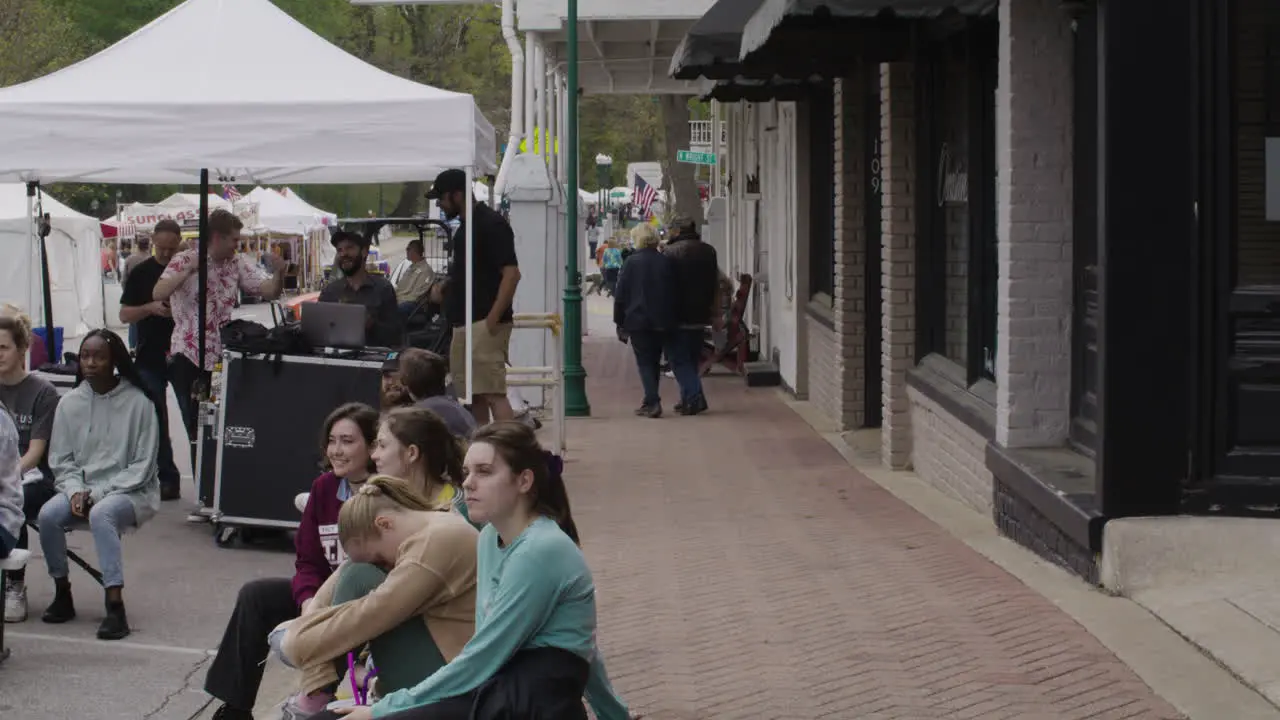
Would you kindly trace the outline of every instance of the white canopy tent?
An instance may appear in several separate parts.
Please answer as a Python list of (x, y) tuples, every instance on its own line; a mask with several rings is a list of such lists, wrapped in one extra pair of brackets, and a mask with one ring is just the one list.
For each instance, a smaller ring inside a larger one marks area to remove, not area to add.
[[(103, 274), (101, 268), (101, 231), (98, 220), (73, 210), (47, 194), (42, 193), (42, 210), (50, 215), (52, 231), (46, 240), (48, 255), (54, 324), (68, 337), (79, 336), (106, 324), (103, 300)], [(0, 253), (9, 260), (0, 264), (0, 303), (10, 303), (22, 308), (30, 315), (35, 326), (43, 328), (44, 318), (39, 245), (31, 243), (31, 218), (28, 214), (26, 185), (20, 183), (0, 183)]]
[(287, 187), (282, 190), (284, 195), (295, 202), (299, 207), (305, 208), (309, 212), (321, 217), (322, 221), (326, 226), (335, 224), (338, 216), (334, 213), (320, 209), (311, 204), (304, 199), (291, 188)]
[[(197, 183), (201, 169), (209, 169), (212, 183), (365, 183), (428, 180), (445, 167), (472, 168), (478, 175), (496, 172), (495, 132), (469, 95), (437, 89), (389, 74), (352, 56), (310, 31), (268, 0), (188, 0), (115, 45), (83, 61), (42, 78), (0, 90), (0, 134), (7, 148), (0, 161), (0, 181), (171, 183)], [(253, 52), (226, 52), (228, 38)]]
[(259, 186), (243, 196), (246, 201), (257, 203), (259, 224), (263, 228), (272, 233), (299, 235), (307, 235), (312, 229), (328, 225), (321, 216), (309, 206), (285, 195), (278, 191)]
[[(442, 168), (464, 168), (470, 177), (497, 172), (495, 132), (470, 95), (437, 89), (384, 72), (330, 44), (267, 0), (188, 0), (116, 44), (75, 65), (26, 83), (0, 89), (0, 134), (7, 148), (0, 158), (0, 182), (198, 183), (206, 170), (208, 183), (381, 183), (431, 179)], [(227, 39), (252, 52), (227, 52)], [(466, 247), (471, 250), (473, 224), (467, 224)], [(467, 273), (468, 307), (474, 279)], [(467, 326), (468, 363), (473, 342)]]

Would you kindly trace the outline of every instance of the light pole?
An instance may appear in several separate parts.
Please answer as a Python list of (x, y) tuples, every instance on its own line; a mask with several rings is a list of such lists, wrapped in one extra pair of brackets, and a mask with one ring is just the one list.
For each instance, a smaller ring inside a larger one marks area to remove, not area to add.
[(568, 173), (567, 184), (574, 201), (568, 202), (567, 224), (566, 281), (564, 293), (564, 392), (565, 416), (584, 417), (591, 415), (585, 385), (586, 372), (582, 364), (582, 306), (581, 275), (579, 267), (578, 209), (577, 194), (579, 185), (579, 91), (578, 0), (567, 0), (567, 82), (569, 95), (567, 102), (567, 145)]
[(598, 171), (598, 181), (600, 186), (599, 195), (599, 202), (598, 213), (604, 213), (607, 208), (608, 194), (610, 189), (611, 169), (613, 161), (610, 155), (602, 154), (598, 154), (595, 159)]

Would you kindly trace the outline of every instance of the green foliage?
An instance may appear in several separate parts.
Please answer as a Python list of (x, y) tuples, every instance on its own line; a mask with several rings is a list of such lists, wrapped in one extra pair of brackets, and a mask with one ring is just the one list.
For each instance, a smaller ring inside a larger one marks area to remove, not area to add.
[[(352, 6), (348, 0), (273, 0), (281, 9), (348, 52), (384, 70), (425, 84), (473, 95), (485, 116), (493, 123), (501, 146), (509, 135), (511, 62), (501, 30), (498, 4)], [(0, 78), (0, 87), (32, 79), (80, 60), (114, 43), (178, 5), (180, 0), (0, 0)], [(626, 184), (625, 169), (629, 162), (656, 161), (665, 156), (660, 110), (653, 97), (604, 95), (583, 97), (580, 107), (580, 180), (584, 188), (595, 190), (598, 184), (594, 156), (603, 152), (615, 159), (609, 186)], [(409, 214), (426, 208), (422, 182), (388, 185), (327, 185), (294, 188), (311, 203), (342, 215), (363, 215), (370, 209), (389, 215)], [(196, 191), (196, 187), (120, 186), (61, 184), (48, 189), (76, 209), (89, 213), (96, 199), (101, 217), (113, 213), (119, 191), (121, 202), (153, 202), (179, 190)]]

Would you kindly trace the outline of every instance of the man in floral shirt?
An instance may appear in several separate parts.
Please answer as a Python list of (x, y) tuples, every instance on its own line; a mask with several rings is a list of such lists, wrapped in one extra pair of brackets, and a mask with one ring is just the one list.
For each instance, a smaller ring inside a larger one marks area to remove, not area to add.
[(208, 245), (207, 300), (204, 368), (197, 367), (200, 361), (199, 343), (198, 250), (182, 251), (170, 261), (153, 291), (153, 300), (169, 301), (175, 326), (170, 347), (169, 374), (192, 446), (192, 463), (197, 455), (194, 447), (198, 401), (195, 387), (208, 388), (212, 369), (219, 361), (222, 350), (220, 330), (229, 323), (240, 292), (258, 295), (270, 301), (280, 297), (287, 262), (273, 253), (266, 256), (274, 274), (269, 275), (251, 258), (237, 254), (243, 223), (233, 213), (220, 209), (210, 213), (208, 224), (210, 239)]

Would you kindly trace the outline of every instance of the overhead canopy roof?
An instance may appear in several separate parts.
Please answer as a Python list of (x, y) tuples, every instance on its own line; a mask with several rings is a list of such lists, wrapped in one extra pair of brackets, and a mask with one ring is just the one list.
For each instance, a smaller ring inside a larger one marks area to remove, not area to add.
[(914, 29), (920, 22), (991, 14), (996, 8), (999, 0), (764, 0), (742, 29), (739, 59), (742, 71), (755, 76), (765, 68), (793, 77), (803, 77), (815, 72), (837, 77), (856, 60), (883, 62), (904, 58), (910, 47)]
[(671, 64), (670, 73), (675, 79), (692, 80), (700, 78), (728, 79), (736, 75), (741, 46), (743, 29), (752, 16), (761, 6), (764, 0), (719, 0), (693, 26), (677, 48)]
[(800, 80), (777, 77), (766, 79), (738, 77), (725, 80), (704, 80), (700, 85), (700, 100), (716, 100), (722, 103), (784, 101), (803, 101), (812, 97), (812, 93), (824, 89), (830, 93), (830, 88), (818, 77)]
[(445, 167), (474, 167), (479, 175), (496, 170), (494, 130), (469, 95), (437, 89), (387, 73), (330, 44), (266, 0), (188, 0), (115, 45), (75, 65), (30, 82), (0, 90), (0, 134), (6, 147), (0, 157), (0, 181), (58, 181), (154, 183), (194, 183), (201, 169), (209, 169), (212, 182), (371, 183), (428, 179)]

